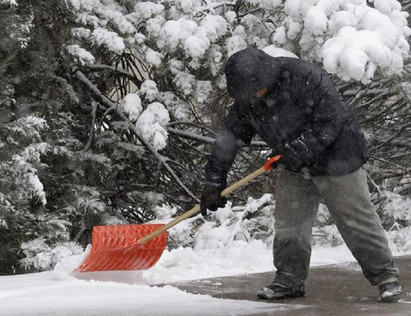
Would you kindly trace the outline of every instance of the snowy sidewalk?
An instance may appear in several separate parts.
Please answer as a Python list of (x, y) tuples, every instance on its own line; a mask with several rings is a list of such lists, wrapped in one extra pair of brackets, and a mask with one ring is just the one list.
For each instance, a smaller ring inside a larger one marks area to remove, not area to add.
[(334, 316), (343, 315), (397, 315), (406, 316), (411, 315), (411, 256), (395, 257), (396, 263), (400, 270), (403, 295), (400, 301), (395, 304), (376, 302), (377, 289), (369, 285), (368, 281), (363, 277), (359, 267), (356, 263), (341, 264), (311, 268), (306, 285), (306, 296), (301, 298), (288, 299), (273, 301), (262, 301), (257, 299), (256, 294), (260, 286), (271, 283), (274, 273), (258, 273), (240, 276), (215, 278), (194, 281), (180, 282), (172, 285), (191, 293), (206, 294), (216, 298), (257, 301), (265, 303), (270, 306), (277, 306), (277, 310), (257, 310), (247, 315), (302, 315), (307, 316), (311, 315), (320, 316), (330, 315)]
[[(376, 302), (376, 289), (370, 286), (348, 255), (348, 250), (342, 247), (324, 249), (316, 248), (313, 253), (313, 264), (323, 266), (311, 268), (306, 287), (306, 297), (277, 301), (257, 301), (256, 291), (263, 285), (271, 283), (273, 272), (263, 272), (271, 269), (258, 270), (251, 274), (243, 274), (247, 266), (241, 267), (241, 260), (236, 257), (230, 261), (211, 259), (212, 251), (206, 257), (186, 256), (185, 260), (181, 255), (184, 251), (165, 253), (162, 261), (157, 263), (156, 267), (146, 271), (116, 271), (98, 272), (73, 276), (68, 261), (66, 269), (61, 265), (53, 271), (22, 275), (0, 276), (0, 316), (125, 316), (211, 316), (246, 315), (250, 316), (265, 315), (350, 315), (411, 315), (411, 256), (395, 257), (401, 272), (404, 296), (401, 302), (396, 304), (385, 304)], [(240, 275), (235, 276), (217, 277), (230, 270)], [(73, 268), (79, 265), (78, 259), (73, 258)], [(268, 254), (263, 262), (270, 261)], [(261, 257), (260, 259), (249, 263), (261, 262)], [(219, 269), (223, 265), (225, 270)], [(202, 277), (208, 274), (207, 278)], [(209, 271), (204, 271), (208, 267)]]

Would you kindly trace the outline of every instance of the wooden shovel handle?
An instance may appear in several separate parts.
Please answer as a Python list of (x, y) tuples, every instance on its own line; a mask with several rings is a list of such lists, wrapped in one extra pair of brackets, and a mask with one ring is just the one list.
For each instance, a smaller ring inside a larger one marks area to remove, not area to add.
[[(221, 196), (225, 196), (231, 193), (259, 176), (272, 169), (272, 164), (281, 158), (280, 154), (267, 160), (263, 167), (260, 168), (228, 187), (221, 192)], [(144, 237), (137, 242), (142, 245), (159, 235), (170, 228), (176, 225), (182, 221), (195, 215), (200, 211), (200, 205), (196, 204), (193, 208), (179, 216), (174, 219), (168, 223)]]

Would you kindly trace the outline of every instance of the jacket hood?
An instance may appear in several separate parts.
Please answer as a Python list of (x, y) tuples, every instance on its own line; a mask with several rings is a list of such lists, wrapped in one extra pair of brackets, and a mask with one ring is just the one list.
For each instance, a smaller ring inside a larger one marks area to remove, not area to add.
[(266, 87), (271, 88), (277, 80), (278, 66), (275, 58), (258, 49), (252, 48), (247, 48), (232, 55), (227, 61), (225, 71), (228, 92), (230, 96), (237, 100), (246, 100), (251, 98), (259, 90)]

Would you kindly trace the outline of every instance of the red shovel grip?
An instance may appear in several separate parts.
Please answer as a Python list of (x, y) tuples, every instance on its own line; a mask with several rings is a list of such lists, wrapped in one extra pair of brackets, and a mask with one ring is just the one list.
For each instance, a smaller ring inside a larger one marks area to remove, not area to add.
[(272, 169), (273, 168), (273, 164), (277, 161), (280, 160), (281, 156), (282, 155), (277, 155), (273, 157), (272, 157), (266, 161), (266, 162), (263, 167), (266, 171), (268, 171)]

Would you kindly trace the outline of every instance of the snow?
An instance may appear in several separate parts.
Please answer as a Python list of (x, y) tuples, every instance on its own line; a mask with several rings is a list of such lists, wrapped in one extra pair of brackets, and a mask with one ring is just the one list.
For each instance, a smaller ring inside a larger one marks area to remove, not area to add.
[(204, 81), (198, 80), (196, 86), (196, 90), (195, 94), (196, 96), (196, 100), (200, 103), (202, 103), (206, 101), (208, 97), (212, 90), (212, 85), (210, 81)]
[[(207, 295), (195, 295), (184, 292), (171, 285), (158, 286), (179, 281), (256, 272), (273, 271), (271, 250), (261, 244), (236, 244), (224, 249), (202, 249), (197, 251), (190, 248), (181, 248), (171, 251), (165, 250), (162, 257), (152, 269), (144, 271), (116, 271), (85, 273), (70, 273), (73, 269), (79, 265), (85, 254), (70, 257), (58, 264), (54, 271), (32, 274), (0, 277), (0, 316), (35, 315), (155, 315), (245, 315), (254, 313), (263, 308), (265, 312), (278, 307), (261, 302), (243, 301), (213, 298)], [(320, 247), (314, 248), (312, 266), (345, 262), (354, 260), (344, 245), (336, 248)]]
[(137, 15), (140, 19), (146, 20), (156, 15), (157, 15), (161, 14), (164, 10), (164, 6), (163, 5), (154, 3), (149, 1), (144, 1), (146, 2), (137, 3), (134, 8), (135, 11)]
[(122, 34), (134, 34), (136, 31), (136, 29), (131, 22), (127, 20), (125, 16), (120, 12), (114, 10), (110, 7), (107, 7), (107, 8), (103, 10), (99, 10), (100, 15), (115, 25), (117, 30)]
[(160, 66), (162, 63), (162, 55), (158, 52), (157, 52), (150, 48), (148, 48), (145, 53), (145, 60), (151, 65), (155, 67)]
[(406, 221), (411, 221), (411, 198), (406, 196), (401, 196), (397, 194), (388, 191), (384, 193), (387, 198), (387, 203), (384, 208), (384, 214), (391, 216), (395, 219), (400, 219)]
[[(81, 253), (72, 247), (61, 248), (50, 257), (40, 257), (35, 260), (59, 260), (53, 271), (31, 274), (0, 277), (0, 316), (35, 315), (66, 316), (75, 315), (182, 315), (246, 315), (255, 314), (261, 311), (274, 313), (276, 309), (299, 308), (299, 305), (271, 304), (257, 302), (214, 298), (208, 295), (195, 295), (179, 290), (173, 283), (217, 277), (249, 274), (274, 271), (270, 237), (265, 240), (249, 238), (256, 224), (255, 220), (273, 226), (271, 195), (266, 194), (259, 199), (250, 199), (245, 207), (232, 207), (231, 202), (211, 215), (210, 221), (206, 221), (195, 233), (193, 247), (184, 245), (193, 225), (202, 215), (187, 219), (169, 230), (169, 239), (180, 245), (173, 249), (165, 249), (160, 259), (151, 269), (140, 271), (112, 271), (79, 273), (75, 271), (90, 251), (90, 247)], [(344, 243), (334, 247), (318, 243), (313, 247), (311, 267), (333, 264), (339, 264), (342, 269), (349, 268), (354, 259)], [(411, 229), (388, 232), (390, 245), (395, 255), (411, 254), (411, 244), (408, 240), (411, 233)], [(175, 216), (176, 209), (164, 205), (156, 207), (157, 222), (169, 222), (171, 217)], [(253, 221), (245, 219), (251, 213), (256, 213)], [(392, 208), (396, 209), (396, 199), (392, 196)], [(398, 201), (407, 207), (409, 200)], [(325, 216), (325, 209), (320, 209), (320, 215)], [(38, 247), (43, 247), (40, 239)]]
[(124, 113), (126, 113), (131, 121), (136, 121), (139, 117), (141, 115), (142, 111), (141, 99), (140, 98), (137, 94), (132, 93), (125, 96), (122, 103)]
[(298, 56), (293, 53), (282, 48), (279, 48), (274, 45), (269, 45), (263, 49), (264, 52), (274, 57), (283, 57), (298, 58)]
[(208, 15), (201, 21), (200, 26), (203, 27), (206, 31), (208, 37), (212, 43), (216, 41), (227, 33), (228, 25), (225, 19), (222, 17), (218, 15)]
[(326, 15), (322, 8), (318, 6), (312, 6), (308, 11), (304, 18), (304, 23), (305, 27), (311, 30), (313, 35), (317, 36), (318, 35), (322, 35), (327, 30), (327, 26), (328, 20)]
[(103, 28), (96, 28), (92, 33), (92, 38), (94, 42), (98, 45), (103, 45), (108, 48), (108, 50), (117, 54), (121, 54), (125, 49), (125, 46), (124, 41), (117, 33), (109, 31)]
[(189, 294), (170, 286), (160, 287), (150, 287), (146, 285), (133, 285), (110, 282), (102, 282), (75, 280), (62, 281), (55, 279), (52, 273), (48, 272), (26, 276), (2, 277), (0, 300), (1, 304), (0, 315), (5, 316), (38, 315), (63, 316), (92, 315), (106, 316), (139, 315), (161, 316), (166, 315), (246, 315), (263, 309), (266, 311), (274, 308), (264, 303), (216, 299), (206, 296)]
[(30, 185), (33, 191), (39, 200), (43, 205), (46, 205), (47, 204), (46, 195), (45, 197), (44, 187), (37, 175), (32, 173), (28, 173), (27, 176), (29, 185)]
[(185, 95), (189, 95), (192, 91), (195, 86), (196, 82), (195, 76), (187, 72), (180, 71), (176, 71), (175, 74), (175, 79), (174, 77), (173, 82)]
[(151, 102), (155, 100), (158, 95), (159, 92), (156, 83), (152, 80), (146, 80), (141, 84), (140, 91), (142, 95), (144, 95), (147, 100), (151, 101)]
[[(261, 48), (271, 44), (280, 45), (281, 48), (298, 53), (300, 58), (322, 63), (326, 71), (335, 74), (344, 80), (355, 80), (369, 84), (376, 72), (380, 72), (385, 76), (400, 76), (403, 69), (403, 60), (408, 56), (410, 48), (407, 39), (411, 34), (407, 21), (408, 13), (401, 10), (401, 3), (396, 0), (377, 0), (373, 1), (357, 0), (246, 0), (247, 5), (264, 10), (263, 17), (272, 13), (275, 29), (258, 15), (248, 14), (238, 17), (234, 11), (227, 11), (224, 15), (216, 9), (221, 6), (221, 1), (213, 0), (208, 1), (182, 0), (161, 4), (149, 1), (140, 2), (135, 5), (133, 13), (125, 14), (122, 6), (112, 1), (90, 0), (85, 1), (67, 0), (77, 12), (77, 20), (85, 27), (81, 32), (79, 27), (74, 34), (79, 42), (92, 41), (94, 45), (102, 45), (117, 54), (123, 53), (126, 48), (144, 50), (145, 62), (155, 67), (164, 66), (164, 56), (183, 53), (188, 62), (193, 69), (199, 69), (199, 59), (205, 58), (216, 45), (229, 56), (250, 45), (255, 45)], [(90, 52), (77, 44), (67, 46), (68, 51), (82, 65), (93, 63), (94, 59)], [(144, 34), (138, 33), (139, 25), (145, 25)], [(192, 94), (184, 91), (185, 95)], [(10, 0), (4, 2), (15, 3)]]
[(375, 72), (378, 68), (386, 75), (400, 75), (403, 67), (403, 60), (409, 52), (409, 45), (406, 40), (410, 33), (410, 29), (407, 24), (407, 12), (401, 12), (401, 4), (394, 0), (385, 1), (385, 0), (374, 1), (375, 9), (368, 5), (366, 1), (350, 0), (331, 1), (327, 0), (313, 0), (309, 1), (295, 0), (288, 0), (285, 4), (285, 10), (289, 15), (276, 30), (273, 36), (274, 43), (285, 44), (287, 39), (293, 40), (300, 34), (299, 44), (309, 57), (322, 62), (326, 71), (337, 74), (341, 79), (348, 80), (354, 79), (367, 84), (373, 77)]
[(73, 45), (68, 45), (67, 44), (66, 49), (70, 55), (71, 55), (82, 65), (90, 64), (94, 64), (95, 60), (95, 57), (89, 52), (85, 49), (76, 44)]
[[(210, 44), (216, 42), (218, 39), (226, 34), (228, 27), (226, 20), (223, 17), (215, 15), (208, 15), (201, 21), (199, 26), (195, 21), (183, 18), (168, 21), (163, 24), (160, 31), (158, 44), (160, 48), (167, 49), (173, 52), (179, 48), (183, 48), (186, 56), (193, 58), (198, 58), (203, 57), (210, 46)], [(158, 29), (152, 27), (151, 30), (157, 30)], [(154, 31), (151, 34), (155, 35)]]
[(158, 43), (160, 47), (166, 47), (173, 51), (177, 49), (177, 47), (183, 43), (185, 39), (194, 34), (198, 27), (194, 21), (184, 19), (180, 19), (176, 21), (168, 21), (163, 25), (161, 30), (160, 37), (161, 41)]
[(235, 35), (233, 36), (228, 38), (226, 41), (227, 56), (230, 56), (237, 52), (246, 48), (247, 48), (247, 44), (243, 37), (239, 35)]
[(150, 143), (157, 150), (161, 150), (166, 146), (167, 142), (168, 134), (165, 127), (170, 121), (169, 113), (162, 103), (154, 102), (149, 104), (146, 110), (140, 115), (135, 123), (140, 136)]
[[(260, 310), (267, 312), (280, 308), (299, 308), (296, 306), (267, 304), (263, 302), (255, 302), (213, 298), (207, 295), (195, 295), (184, 292), (172, 286), (172, 282), (259, 272), (273, 271), (271, 249), (255, 243), (237, 243), (224, 248), (194, 250), (190, 248), (179, 248), (171, 251), (165, 250), (161, 258), (153, 268), (145, 271), (116, 271), (85, 273), (72, 273), (73, 269), (78, 266), (86, 254), (69, 257), (58, 264), (54, 271), (22, 275), (0, 277), (0, 316), (18, 316), (51, 315), (55, 316), (86, 315), (206, 315), (241, 315), (254, 314)], [(311, 266), (317, 266), (353, 262), (354, 259), (344, 244), (338, 247), (318, 246), (313, 248)]]
[[(154, 267), (145, 271), (82, 273), (73, 272), (87, 255), (87, 250), (82, 253), (73, 245), (65, 244), (53, 249), (49, 248), (41, 237), (23, 245), (22, 251), (36, 253), (25, 258), (35, 267), (47, 267), (59, 262), (53, 271), (32, 274), (0, 277), (0, 315), (205, 315), (237, 315), (253, 313), (268, 306), (263, 303), (216, 299), (209, 296), (186, 293), (172, 286), (172, 282), (272, 271), (272, 250), (269, 242), (250, 238), (246, 225), (254, 225), (241, 217), (248, 212), (254, 212), (257, 207), (251, 203), (250, 209), (233, 215), (230, 208), (222, 209), (215, 221), (206, 222), (196, 233), (194, 247), (186, 246), (186, 237), (195, 218), (181, 223), (170, 231), (170, 238), (181, 247), (164, 250), (163, 255)], [(273, 11), (284, 4), (286, 18), (281, 21), (271, 37), (274, 45), (265, 46), (264, 51), (273, 56), (298, 57), (287, 48), (293, 47), (295, 52), (306, 51), (306, 56), (322, 63), (328, 72), (336, 74), (344, 80), (356, 79), (367, 84), (378, 70), (387, 75), (398, 74), (402, 71), (403, 59), (409, 52), (409, 45), (406, 39), (411, 33), (407, 23), (407, 13), (401, 11), (401, 4), (395, 0), (373, 0), (374, 9), (363, 0), (246, 0), (249, 5)], [(115, 1), (85, 0), (67, 0), (78, 12), (76, 21), (85, 24), (72, 30), (72, 35), (80, 40), (94, 40), (89, 44), (102, 45), (117, 54), (123, 53), (129, 43), (119, 33), (134, 36), (135, 42), (143, 47), (145, 62), (154, 67), (162, 66), (166, 55), (183, 51), (186, 59), (192, 59), (192, 66), (208, 53), (214, 63), (222, 63), (222, 54), (229, 56), (248, 46), (250, 33), (257, 32), (266, 24), (251, 14), (241, 18), (241, 24), (236, 24), (238, 17), (234, 11), (227, 11), (224, 17), (216, 14), (213, 5), (218, 5), (219, 1), (178, 0), (175, 6), (185, 14), (181, 16), (161, 4), (147, 1), (136, 3), (133, 14), (125, 16), (113, 6)], [(140, 86), (140, 95), (130, 94), (123, 99), (123, 110), (136, 125), (140, 135), (158, 150), (163, 149), (168, 141), (165, 126), (170, 122), (169, 112), (162, 103), (154, 102), (157, 98), (170, 108), (177, 119), (187, 117), (187, 105), (177, 102), (158, 89), (155, 81), (147, 80)], [(213, 88), (210, 81), (200, 81), (186, 69), (186, 64), (171, 58), (168, 69), (175, 75), (173, 83), (185, 96), (192, 95), (201, 103), (206, 100)], [(354, 258), (344, 244), (333, 247), (319, 243), (313, 249), (311, 266), (353, 262)], [(391, 247), (395, 255), (411, 253), (411, 228), (401, 229), (394, 227), (388, 232)], [(389, 194), (385, 211), (407, 221), (411, 218), (410, 199)], [(94, 64), (96, 57), (78, 44), (66, 45), (66, 49), (80, 65)], [(43, 186), (36, 173), (28, 173), (27, 184), (45, 205), (46, 199)], [(177, 210), (158, 207), (159, 219), (166, 220)], [(146, 24), (147, 34), (136, 33), (136, 26)], [(32, 120), (33, 132), (42, 127), (42, 121)], [(144, 45), (146, 37), (156, 44), (151, 48)], [(15, 0), (0, 0), (4, 4), (18, 5)], [(88, 199), (78, 201), (79, 205), (96, 201)], [(226, 43), (222, 46), (217, 46), (220, 39)], [(96, 12), (107, 21), (97, 19)], [(216, 68), (214, 76), (223, 68)], [(7, 224), (0, 218), (0, 226)], [(190, 15), (198, 11), (195, 19)], [(299, 41), (292, 46), (289, 41)], [(46, 249), (42, 253), (35, 249)], [(168, 99), (168, 104), (160, 99)]]
[[(249, 274), (274, 271), (270, 237), (265, 240), (249, 238), (250, 233), (256, 226), (254, 221), (244, 219), (251, 213), (256, 213), (255, 221), (266, 223), (268, 227), (273, 225), (271, 195), (266, 194), (259, 199), (250, 199), (245, 207), (233, 207), (229, 201), (226, 206), (211, 214), (210, 221), (206, 221), (195, 233), (193, 247), (184, 245), (193, 225), (201, 216), (192, 217), (180, 223), (169, 230), (169, 239), (180, 245), (173, 249), (165, 249), (160, 259), (151, 269), (139, 271), (76, 272), (76, 269), (88, 255), (90, 246), (82, 253), (64, 248), (54, 254), (53, 260), (60, 259), (53, 271), (31, 274), (0, 277), (0, 316), (35, 315), (65, 316), (70, 315), (178, 315), (246, 315), (255, 314), (261, 311), (274, 313), (276, 309), (299, 308), (299, 305), (271, 304), (256, 302), (213, 298), (208, 295), (196, 295), (184, 292), (175, 287), (173, 283), (217, 277)], [(344, 243), (335, 247), (319, 242), (313, 247), (311, 267), (333, 264), (338, 264), (343, 269), (353, 269), (349, 263), (356, 261)], [(395, 255), (411, 254), (410, 234), (411, 229), (389, 231), (390, 246)], [(169, 222), (177, 210), (166, 205), (155, 207), (158, 222)], [(401, 206), (409, 207), (409, 200), (396, 201), (396, 196), (391, 196), (391, 209), (395, 210), (397, 201)], [(326, 216), (325, 209), (321, 207), (319, 216)], [(43, 257), (36, 260), (51, 260)]]
[(18, 5), (16, 1), (17, 0), (0, 0), (0, 4), (7, 4), (11, 5), (16, 6)]
[(191, 35), (187, 37), (184, 41), (184, 48), (186, 56), (194, 58), (198, 58), (204, 55), (210, 45), (210, 42), (205, 35), (204, 32), (197, 32), (193, 35)]
[(91, 31), (88, 29), (81, 27), (77, 28), (73, 28), (71, 31), (71, 32), (74, 37), (87, 39), (90, 38), (91, 34)]

